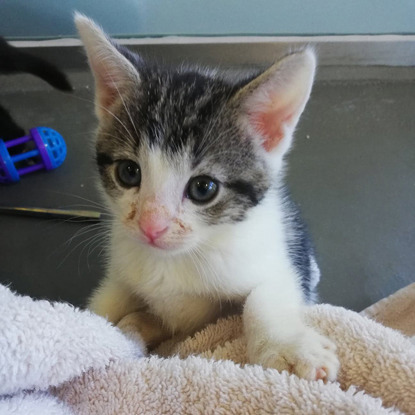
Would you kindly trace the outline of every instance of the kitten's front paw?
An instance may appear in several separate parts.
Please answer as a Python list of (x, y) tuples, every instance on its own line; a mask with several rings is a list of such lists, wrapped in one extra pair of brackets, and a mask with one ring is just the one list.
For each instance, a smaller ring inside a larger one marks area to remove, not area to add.
[(295, 342), (286, 344), (269, 341), (256, 345), (250, 354), (252, 357), (251, 361), (255, 363), (259, 363), (265, 367), (274, 368), (280, 371), (286, 370), (302, 378), (309, 380), (335, 381), (340, 364), (336, 352), (336, 346), (332, 341), (316, 332), (312, 328), (307, 328)]
[(142, 350), (143, 354), (147, 354), (147, 347), (144, 339), (137, 326), (137, 313), (131, 313), (120, 320), (117, 326), (124, 334), (127, 337), (131, 340)]
[(140, 345), (145, 350), (150, 350), (171, 336), (171, 334), (162, 324), (161, 320), (155, 316), (146, 312), (137, 311), (129, 314), (121, 319), (117, 325), (126, 335)]

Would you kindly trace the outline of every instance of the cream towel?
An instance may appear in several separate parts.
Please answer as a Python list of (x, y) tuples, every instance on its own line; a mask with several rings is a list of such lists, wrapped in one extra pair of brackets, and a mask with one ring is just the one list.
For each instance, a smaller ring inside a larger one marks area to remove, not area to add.
[(408, 336), (415, 337), (415, 283), (412, 283), (393, 294), (379, 301), (361, 312), (361, 314), (379, 322), (386, 326), (396, 329)]

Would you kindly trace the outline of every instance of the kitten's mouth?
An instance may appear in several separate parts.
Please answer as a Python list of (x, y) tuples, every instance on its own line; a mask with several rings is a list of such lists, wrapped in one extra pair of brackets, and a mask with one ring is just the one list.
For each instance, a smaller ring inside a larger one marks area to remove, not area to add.
[(140, 238), (145, 244), (157, 249), (163, 250), (167, 250), (171, 247), (169, 243), (164, 239), (163, 240), (162, 234), (165, 232), (161, 232), (160, 231), (158, 235), (153, 234), (145, 233), (141, 231), (140, 234)]
[(168, 248), (164, 242), (158, 239), (153, 239), (145, 237), (144, 238), (146, 243), (152, 247), (164, 250), (168, 249)]
[(152, 238), (140, 233), (135, 235), (135, 239), (137, 239), (144, 245), (152, 248), (158, 251), (171, 252), (180, 251), (183, 245), (181, 242), (169, 241), (162, 238)]

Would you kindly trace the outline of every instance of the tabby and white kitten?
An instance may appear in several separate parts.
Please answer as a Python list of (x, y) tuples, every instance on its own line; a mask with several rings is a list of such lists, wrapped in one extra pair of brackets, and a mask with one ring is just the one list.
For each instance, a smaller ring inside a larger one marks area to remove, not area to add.
[(315, 70), (315, 55), (308, 49), (290, 54), (260, 74), (231, 81), (214, 72), (195, 67), (174, 69), (148, 64), (135, 54), (112, 41), (88, 18), (77, 14), (76, 24), (85, 47), (96, 82), (96, 111), (99, 121), (96, 143), (96, 157), (105, 197), (114, 217), (107, 275), (90, 300), (90, 308), (126, 331), (138, 330), (144, 343), (150, 347), (173, 334), (190, 334), (219, 317), (229, 302), (243, 304), (243, 318), (249, 361), (280, 370), (286, 369), (306, 379), (335, 380), (339, 365), (333, 343), (303, 322), (304, 307), (311, 301), (319, 273), (304, 228), (296, 210), (282, 190), (284, 157), (291, 145), (293, 132), (310, 94)]

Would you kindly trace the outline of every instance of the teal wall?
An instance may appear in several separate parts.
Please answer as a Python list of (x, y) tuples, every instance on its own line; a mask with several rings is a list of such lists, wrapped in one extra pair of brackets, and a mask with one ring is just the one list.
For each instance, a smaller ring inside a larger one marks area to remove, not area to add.
[(95, 19), (110, 33), (114, 35), (154, 36), (165, 35), (234, 35), (238, 34), (257, 35), (309, 35), (380, 34), (384, 33), (415, 34), (415, 0), (82, 0), (0, 0), (0, 35), (15, 38), (74, 36), (75, 32), (72, 20), (72, 12), (76, 9)]

